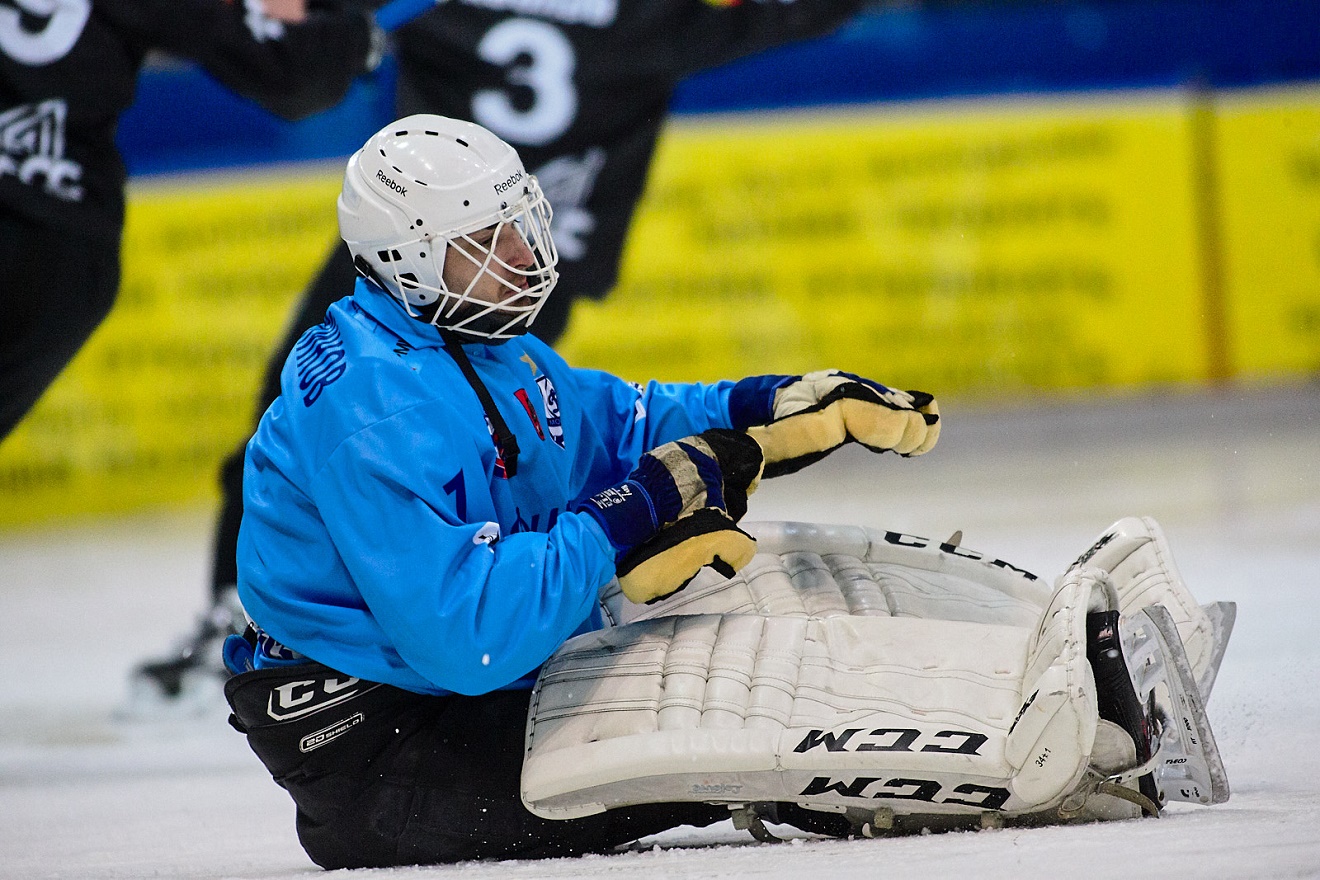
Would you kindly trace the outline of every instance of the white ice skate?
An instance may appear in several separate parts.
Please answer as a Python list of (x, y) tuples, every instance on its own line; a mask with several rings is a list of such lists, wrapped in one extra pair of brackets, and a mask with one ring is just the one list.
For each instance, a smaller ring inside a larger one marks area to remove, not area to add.
[[(1088, 653), (1096, 683), (1101, 722), (1085, 781), (1060, 808), (1061, 817), (1104, 818), (1115, 816), (1112, 809), (1094, 795), (1109, 795), (1136, 805), (1149, 815), (1158, 815), (1167, 802), (1178, 801), (1210, 805), (1227, 801), (1230, 788), (1199, 691), (1171, 615), (1163, 606), (1150, 606), (1125, 617), (1113, 612), (1094, 612), (1088, 616)], [(1106, 737), (1100, 732), (1117, 727), (1128, 734), (1132, 742)]]
[(223, 685), (230, 675), (223, 662), (222, 645), (230, 634), (242, 632), (248, 621), (234, 588), (223, 592), (217, 600), (198, 620), (194, 631), (184, 636), (165, 657), (140, 663), (129, 676), (127, 699), (116, 710), (115, 715), (120, 721), (137, 722), (173, 721), (193, 718), (206, 719), (224, 716), (229, 710), (223, 694)]

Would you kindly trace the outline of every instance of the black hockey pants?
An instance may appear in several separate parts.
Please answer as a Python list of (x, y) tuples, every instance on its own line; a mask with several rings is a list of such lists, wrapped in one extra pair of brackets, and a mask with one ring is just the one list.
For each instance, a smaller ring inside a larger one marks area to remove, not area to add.
[(110, 312), (119, 286), (119, 239), (115, 237), (89, 237), (36, 224), (0, 205), (0, 311), (0, 440), (10, 434)]
[(529, 694), (525, 691), (500, 691), (476, 697), (422, 695), (341, 675), (317, 663), (288, 668), (263, 670), (233, 676), (224, 689), (234, 714), (230, 723), (248, 736), (250, 746), (297, 805), (297, 832), (311, 860), (326, 869), (441, 863), (487, 858), (538, 858), (608, 851), (621, 844), (683, 824), (706, 825), (729, 816), (727, 808), (698, 804), (655, 805), (612, 811), (577, 820), (543, 820), (525, 809), (518, 795)]

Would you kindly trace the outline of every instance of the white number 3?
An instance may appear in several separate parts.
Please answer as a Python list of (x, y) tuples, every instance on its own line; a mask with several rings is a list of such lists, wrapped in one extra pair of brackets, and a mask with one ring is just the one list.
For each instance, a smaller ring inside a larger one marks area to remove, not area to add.
[(475, 121), (512, 143), (539, 146), (553, 141), (569, 128), (577, 112), (578, 98), (572, 78), (576, 62), (573, 46), (558, 28), (542, 21), (520, 18), (513, 18), (491, 27), (476, 48), (481, 60), (506, 68), (506, 81), (513, 86), (524, 86), (532, 91), (532, 101), (526, 109), (518, 109), (504, 90), (492, 89), (480, 90), (474, 94), (472, 106)]
[(11, 0), (18, 8), (7, 4), (0, 6), (0, 51), (19, 63), (31, 66), (39, 66), (49, 64), (65, 56), (77, 41), (90, 15), (92, 0)]

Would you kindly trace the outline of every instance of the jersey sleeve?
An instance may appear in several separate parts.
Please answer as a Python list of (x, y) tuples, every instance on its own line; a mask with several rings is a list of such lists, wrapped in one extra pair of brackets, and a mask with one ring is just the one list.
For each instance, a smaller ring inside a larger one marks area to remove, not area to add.
[(726, 381), (711, 383), (668, 383), (652, 381), (643, 386), (627, 382), (610, 374), (594, 370), (577, 368), (576, 372), (585, 410), (592, 418), (593, 424), (605, 426), (604, 440), (617, 462), (616, 472), (623, 476), (630, 472), (643, 453), (664, 443), (714, 428), (727, 428), (731, 426), (729, 415), (729, 394), (733, 383)]
[(144, 50), (155, 49), (198, 63), (220, 83), (282, 117), (293, 120), (327, 109), (342, 100), (354, 78), (365, 72), (377, 59), (369, 12), (354, 3), (309, 1), (306, 21), (293, 25), (264, 16), (259, 0), (114, 0), (97, 4), (97, 14), (105, 16), (122, 32), (135, 35)]
[(668, 31), (671, 52), (684, 76), (793, 41), (821, 36), (835, 30), (863, 7), (863, 0), (804, 0), (760, 2), (717, 3), (710, 0), (679, 0), (673, 26)]
[(562, 515), (548, 533), (526, 532), (502, 536), (497, 525), (482, 518), (493, 513), (488, 479), (468, 438), (445, 433), (423, 408), (402, 414), (354, 435), (339, 446), (313, 480), (312, 496), (343, 563), (378, 626), (405, 664), (437, 688), (464, 694), (479, 694), (507, 686), (534, 670), (589, 617), (596, 605), (599, 590), (613, 575), (613, 552), (600, 529), (587, 516)]

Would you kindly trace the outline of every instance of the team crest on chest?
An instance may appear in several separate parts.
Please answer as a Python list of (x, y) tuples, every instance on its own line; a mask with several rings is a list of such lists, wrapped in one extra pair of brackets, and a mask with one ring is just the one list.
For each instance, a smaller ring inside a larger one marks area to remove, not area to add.
[(526, 364), (532, 373), (542, 399), (544, 418), (544, 427), (530, 396), (526, 390), (522, 389), (515, 390), (515, 396), (525, 411), (540, 440), (544, 441), (548, 432), (549, 438), (561, 449), (565, 448), (565, 437), (557, 389), (548, 375), (543, 372), (529, 354), (525, 353), (519, 359)]
[(536, 383), (541, 392), (546, 416), (546, 423), (551, 439), (561, 448), (566, 447), (557, 391), (551, 379), (547, 375), (543, 374), (536, 377)]

